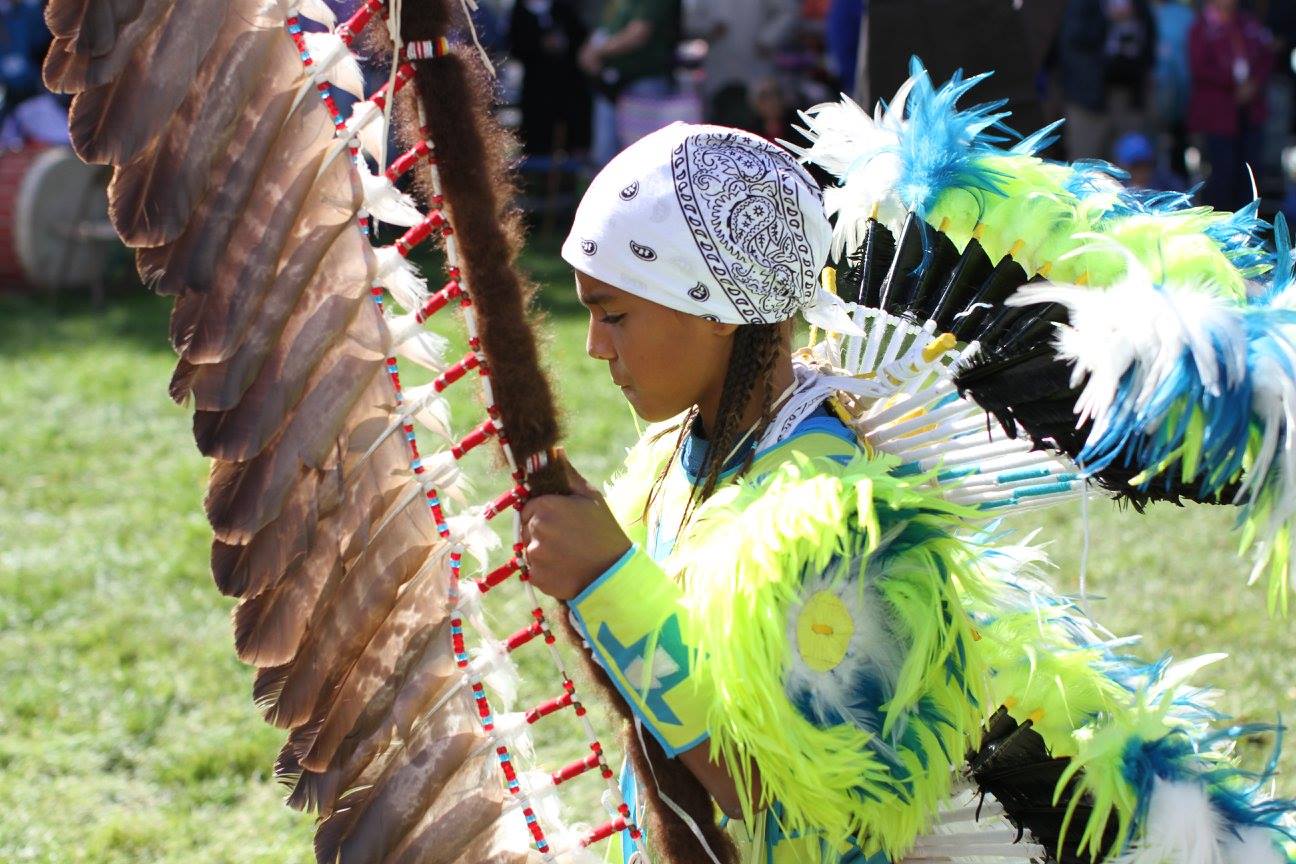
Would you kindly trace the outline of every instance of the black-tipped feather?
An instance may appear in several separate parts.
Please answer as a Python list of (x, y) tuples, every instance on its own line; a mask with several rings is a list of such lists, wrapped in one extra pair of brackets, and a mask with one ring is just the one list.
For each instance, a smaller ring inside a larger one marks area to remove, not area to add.
[(949, 280), (952, 271), (960, 259), (959, 251), (952, 241), (942, 232), (928, 230), (929, 249), (921, 265), (921, 269), (909, 305), (914, 321), (924, 322), (931, 318), (942, 295), (941, 289)]
[(902, 316), (909, 312), (909, 304), (917, 278), (916, 272), (924, 259), (924, 243), (928, 242), (926, 235), (930, 230), (917, 214), (909, 213), (896, 241), (896, 249), (881, 287), (877, 305), (890, 314)]
[[(988, 792), (997, 799), (1014, 825), (1029, 832), (1033, 839), (1047, 850), (1050, 864), (1093, 864), (1088, 855), (1082, 855), (1078, 848), (1080, 834), (1078, 830), (1069, 831), (1062, 843), (1062, 825), (1073, 797), (1078, 794), (1075, 777), (1068, 783), (1055, 805), (1054, 798), (1063, 772), (1069, 764), (1069, 759), (1051, 756), (1041, 736), (1032, 729), (1029, 720), (1019, 725), (1001, 708), (988, 724), (979, 749), (969, 755), (970, 774), (982, 792)], [(1112, 819), (1105, 829), (1101, 844), (1103, 859), (1113, 850), (1119, 826)], [(1093, 809), (1086, 799), (1077, 802), (1072, 824), (1084, 824)]]
[(1028, 281), (1028, 277), (1021, 265), (1009, 256), (998, 262), (967, 305), (965, 313), (955, 315), (952, 331), (960, 340), (969, 341), (976, 338), (989, 318), (1001, 308), (1004, 300)]
[(966, 309), (976, 292), (992, 273), (994, 266), (977, 240), (973, 238), (969, 242), (958, 259), (951, 268), (938, 297), (931, 316), (940, 332), (952, 331), (955, 321), (955, 316)]
[(865, 305), (877, 307), (880, 299), (881, 287), (896, 251), (896, 241), (890, 231), (875, 220), (869, 220), (860, 262), (858, 268), (859, 288), (854, 295)]

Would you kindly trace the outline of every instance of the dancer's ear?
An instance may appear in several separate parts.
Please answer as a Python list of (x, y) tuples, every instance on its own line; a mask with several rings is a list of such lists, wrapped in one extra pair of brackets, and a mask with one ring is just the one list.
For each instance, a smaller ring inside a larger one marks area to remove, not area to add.
[(709, 326), (708, 331), (719, 337), (731, 337), (736, 331), (739, 325), (730, 323), (712, 322), (708, 322)]

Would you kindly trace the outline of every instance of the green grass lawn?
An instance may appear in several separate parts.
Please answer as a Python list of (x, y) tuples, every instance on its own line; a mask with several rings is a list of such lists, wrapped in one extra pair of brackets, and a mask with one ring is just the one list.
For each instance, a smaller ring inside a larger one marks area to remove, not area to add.
[[(233, 602), (218, 595), (206, 570), (209, 535), (200, 505), (206, 470), (189, 437), (188, 410), (171, 404), (165, 392), (174, 358), (165, 342), (167, 303), (139, 293), (94, 314), (64, 301), (56, 311), (42, 301), (0, 301), (0, 862), (186, 862), (310, 862), (311, 820), (284, 808), (269, 769), (283, 736), (261, 722), (250, 701), (250, 672), (233, 657), (227, 614)], [(1229, 512), (1200, 507), (1156, 509), (1145, 517), (1095, 501), (1090, 507), (1088, 579), (1093, 614), (1118, 633), (1140, 631), (1147, 636), (1144, 655), (1227, 650), (1231, 658), (1210, 668), (1206, 677), (1229, 688), (1219, 707), (1246, 721), (1291, 714), (1296, 688), (1296, 627), (1265, 615), (1263, 590), (1243, 587), (1246, 566), (1233, 555)], [(604, 368), (584, 358), (584, 323), (561, 262), (550, 253), (529, 256), (530, 269), (546, 284), (547, 355), (565, 411), (566, 445), (573, 462), (595, 481), (605, 480), (636, 431)], [(1076, 589), (1084, 534), (1077, 507), (1050, 512), (1045, 531), (1061, 588)], [(460, 429), (472, 422), (473, 394), (465, 392), (454, 403)], [(541, 752), (559, 759), (580, 742), (544, 739)], [(521, 623), (509, 608), (500, 612), (500, 631)], [(540, 679), (543, 660), (533, 654), (524, 671)], [(1296, 781), (1284, 775), (1279, 790), (1296, 794)], [(1252, 742), (1256, 754), (1271, 741)]]

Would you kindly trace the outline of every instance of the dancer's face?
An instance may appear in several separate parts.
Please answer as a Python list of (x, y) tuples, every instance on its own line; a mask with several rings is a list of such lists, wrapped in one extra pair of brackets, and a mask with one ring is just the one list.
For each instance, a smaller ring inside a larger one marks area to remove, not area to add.
[(736, 325), (711, 322), (646, 300), (579, 272), (575, 273), (578, 297), (590, 314), (586, 349), (591, 358), (607, 361), (611, 377), (640, 417), (650, 422), (668, 419), (695, 405), (705, 405), (717, 400), (724, 380)]

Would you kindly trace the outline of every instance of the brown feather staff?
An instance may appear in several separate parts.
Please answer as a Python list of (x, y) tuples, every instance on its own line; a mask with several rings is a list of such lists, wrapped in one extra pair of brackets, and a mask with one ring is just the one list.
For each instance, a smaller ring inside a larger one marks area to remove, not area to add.
[[(482, 311), (484, 345), (499, 345), (510, 365), (493, 367), (496, 382), (506, 381), (502, 405), (526, 405), (526, 411), (517, 421), (544, 432), (556, 427), (554, 409), (532, 348), (527, 351), (508, 350), (510, 345), (535, 343), (519, 331), (527, 326), (521, 313), (525, 304), (513, 264), (516, 238), (523, 236), (515, 213), (506, 208), (510, 193), (503, 153), (507, 136), (485, 110), (490, 103), (488, 78), (462, 51), (417, 64), (416, 90), (442, 167), (446, 201), (456, 225), (477, 227), (461, 243), (471, 284), (492, 284), (491, 297), (517, 297), (508, 304)], [(641, 743), (630, 731), (634, 717), (604, 671), (581, 650), (587, 671), (627, 726), (622, 741), (639, 777), (656, 779), (656, 783), (645, 783), (651, 843), (663, 862), (703, 861), (708, 856), (687, 824), (660, 799), (663, 793), (689, 816), (702, 833), (708, 846), (725, 860), (737, 860), (737, 849), (715, 823), (713, 802), (703, 786), (680, 761), (668, 759), (656, 740), (646, 735)], [(432, 39), (444, 32), (445, 22), (435, 4), (426, 4), (418, 16), (412, 7), (404, 16), (402, 36), (408, 41)], [(556, 473), (531, 486), (538, 492), (567, 492), (566, 480)], [(573, 643), (581, 646), (581, 639), (564, 616), (562, 628)], [(406, 140), (415, 140), (415, 130), (407, 110), (404, 125)], [(513, 437), (518, 426), (505, 422)], [(471, 124), (455, 118), (474, 118)]]
[[(257, 667), (253, 696), (269, 721), (289, 731), (276, 771), (292, 788), (289, 804), (321, 815), (315, 848), (319, 861), (464, 862), (558, 860), (621, 829), (639, 834), (556, 651), (563, 695), (528, 712), (529, 722), (569, 706), (581, 717), (593, 754), (546, 776), (542, 786), (597, 769), (617, 802), (606, 821), (572, 838), (536, 813), (543, 791), (520, 773), (509, 749), (516, 737), (499, 729), (481, 678), (496, 655), (553, 635), (538, 603), (531, 623), (473, 657), (463, 639), (475, 598), (526, 567), (518, 556), (478, 581), (462, 578), (463, 537), (451, 530), (441, 500), (456, 473), (444, 455), (420, 458), (412, 429), (422, 401), (476, 369), (490, 407), (489, 420), (452, 449), (454, 459), (491, 436), (498, 440), (514, 484), (485, 514), (520, 506), (528, 493), (566, 492), (563, 466), (547, 458), (559, 439), (557, 416), (526, 313), (531, 291), (513, 266), (520, 230), (506, 171), (507, 138), (489, 116), (489, 90), (472, 53), (449, 50), (444, 38), (454, 16), (449, 4), (407, 2), (398, 30), (410, 58), (397, 57), (396, 89), (413, 80), (418, 99), (385, 90), (358, 105), (349, 120), (338, 114), (326, 81), (352, 40), (385, 8), (370, 0), (331, 36), (308, 37), (298, 13), (326, 20), (320, 0), (52, 0), (46, 15), (56, 40), (45, 67), (50, 88), (76, 94), (69, 123), (75, 148), (85, 160), (113, 165), (110, 217), (152, 288), (175, 298), (170, 339), (181, 357), (170, 387), (176, 401), (193, 400), (195, 441), (213, 461), (205, 506), (213, 529), (212, 570), (220, 591), (236, 598), (235, 643), (239, 657)], [(431, 295), (414, 286), (420, 316), (459, 301), (469, 324), (469, 351), (416, 399), (401, 390), (395, 354), (437, 364), (423, 334), (395, 327), (365, 295), (410, 277), (403, 259), (420, 241), (440, 234), (452, 265), (446, 289)], [(373, 132), (387, 100), (393, 100), (412, 148), (387, 171), (389, 181), (417, 166), (417, 181), (434, 210), (392, 246), (374, 250), (366, 240), (366, 182), (345, 150)], [(709, 800), (689, 774), (656, 754), (654, 770), (667, 792), (713, 832)], [(673, 861), (697, 860), (699, 849), (678, 819), (655, 820), (656, 840)], [(633, 747), (641, 774), (649, 767)]]

